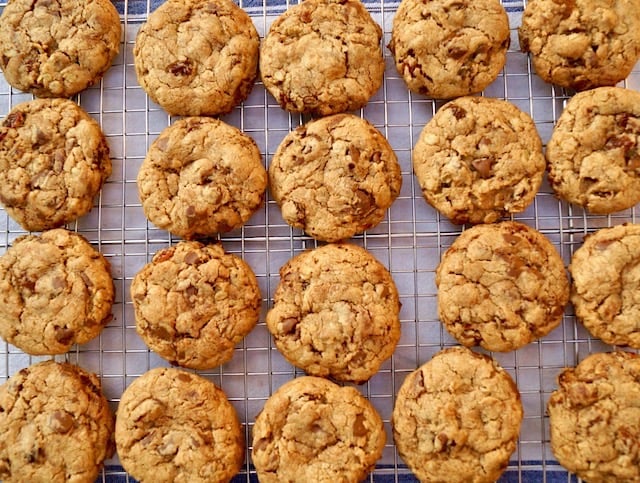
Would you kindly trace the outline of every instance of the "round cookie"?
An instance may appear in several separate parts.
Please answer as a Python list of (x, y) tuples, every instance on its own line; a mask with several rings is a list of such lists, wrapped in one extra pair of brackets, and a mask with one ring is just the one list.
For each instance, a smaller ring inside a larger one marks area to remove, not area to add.
[(131, 296), (135, 312), (136, 331), (151, 349), (173, 364), (194, 369), (206, 369), (221, 365), (232, 358), (235, 345), (251, 331), (258, 321), (261, 307), (261, 294), (256, 278), (249, 265), (236, 255), (226, 253), (220, 244), (205, 245), (194, 241), (183, 241), (174, 246), (158, 251), (150, 262), (137, 273), (131, 284)]
[(360, 0), (307, 0), (292, 6), (273, 22), (260, 47), (260, 70), (263, 83), (282, 108), (295, 113), (308, 113), (320, 116), (361, 109), (381, 86), (385, 67), (381, 47), (382, 29), (373, 19)]
[(637, 401), (640, 390), (640, 357), (636, 354), (619, 351), (618, 352), (591, 354), (574, 368), (566, 368), (558, 376), (558, 389), (551, 394), (547, 408), (550, 420), (550, 435), (552, 451), (560, 464), (585, 481), (627, 483), (640, 482), (640, 453), (637, 448), (640, 437), (640, 408)]
[(136, 379), (123, 393), (118, 407), (115, 429), (115, 440), (119, 458), (124, 469), (137, 480), (143, 482), (169, 481), (202, 483), (207, 482), (228, 482), (240, 471), (244, 458), (244, 438), (236, 412), (223, 391), (208, 380), (198, 375), (173, 368), (154, 368)]
[(640, 56), (640, 3), (636, 0), (576, 0), (568, 1), (546, 0), (528, 0), (518, 32), (522, 50), (531, 54), (534, 69), (537, 75), (547, 82), (556, 84), (562, 87), (584, 90), (602, 86), (611, 86), (627, 78)]
[(153, 223), (160, 228), (187, 239), (210, 236), (241, 227), (262, 204), (267, 184), (267, 176), (256, 142), (236, 128), (216, 119), (204, 117), (191, 117), (178, 120), (164, 130), (150, 147), (137, 176), (138, 189), (145, 215)]
[(272, 159), (269, 169), (269, 184), (273, 197), (279, 205), (286, 222), (319, 240), (333, 242), (349, 238), (378, 224), (384, 218), (386, 211), (399, 194), (402, 182), (401, 171), (396, 156), (388, 142), (368, 121), (350, 114), (337, 114), (312, 121), (291, 132), (284, 138)]
[(617, 87), (602, 87), (576, 94), (567, 103), (555, 126), (546, 150), (550, 184), (557, 196), (565, 200), (583, 207), (591, 213), (606, 214), (632, 207), (640, 201), (640, 148), (638, 141), (640, 134), (640, 92)]
[(95, 197), (111, 173), (112, 167), (106, 139), (98, 123), (73, 101), (65, 99), (38, 99), (17, 104), (9, 113), (0, 126), (0, 201), (5, 207), (9, 215), (28, 231), (40, 231), (61, 226), (76, 220), (90, 211)]
[(412, 91), (437, 99), (448, 99), (480, 92), (495, 80), (505, 64), (510, 38), (508, 17), (499, 0), (402, 0), (393, 19), (392, 36), (388, 47), (394, 58), (397, 70)]
[(392, 415), (393, 437), (399, 454), (415, 475), (423, 482), (478, 483), (487, 483), (496, 481), (507, 467), (511, 455), (515, 449), (523, 416), (523, 409), (518, 390), (510, 375), (491, 358), (462, 347), (443, 349), (429, 361), (407, 376), (398, 393)]
[(133, 52), (135, 69), (138, 81), (151, 99), (172, 115), (190, 116), (226, 114), (247, 98), (252, 88), (257, 74), (259, 47), (259, 36), (248, 14), (231, 0), (168, 0), (160, 5), (148, 18), (137, 34)]
[(114, 286), (111, 276), (109, 262), (79, 234), (62, 229), (54, 229), (43, 233), (39, 236), (29, 235), (19, 237), (0, 259), (0, 336), (26, 353), (36, 355), (50, 355), (66, 353), (73, 344), (83, 344), (98, 336), (105, 324), (111, 320), (111, 311), (114, 300)]
[(592, 335), (611, 345), (629, 346), (640, 350), (640, 224), (625, 224), (610, 228), (604, 228), (586, 237), (582, 246), (574, 252), (569, 269), (572, 276), (572, 287), (571, 300), (574, 306), (576, 315)]
[(51, 360), (32, 365), (13, 375), (0, 389), (0, 477), (4, 483), (23, 482), (56, 482), (92, 483), (96, 480), (105, 459), (111, 457), (114, 451), (112, 438), (114, 419), (106, 399), (102, 394), (100, 382), (97, 376), (71, 364), (55, 362)]
[(463, 97), (446, 103), (424, 127), (413, 151), (413, 168), (423, 194), (428, 203), (456, 224), (473, 223), (491, 223), (506, 215), (522, 212), (531, 204), (541, 184), (546, 165), (539, 136), (531, 117), (507, 101), (482, 97)]
[(328, 244), (295, 256), (280, 269), (280, 282), (274, 294), (274, 303), (265, 320), (278, 349), (291, 364), (301, 368), (309, 375), (327, 377), (340, 381), (363, 383), (376, 373), (383, 362), (391, 356), (400, 337), (399, 298), (395, 284), (388, 270), (365, 249), (351, 244)]
[(285, 383), (267, 400), (253, 427), (253, 439), (252, 458), (259, 480), (264, 483), (277, 483), (285, 481), (308, 481), (328, 483), (337, 481), (357, 483), (364, 480), (382, 454), (386, 439), (382, 419), (370, 402), (353, 387), (342, 387), (323, 378), (304, 376)]
[(17, 89), (30, 92), (39, 97), (70, 97), (98, 81), (108, 69), (119, 50), (121, 31), (119, 14), (110, 0), (93, 0), (89, 2), (81, 0), (12, 0), (5, 6), (0, 19), (0, 66), (8, 83)]
[(560, 324), (564, 310), (569, 298), (569, 283), (563, 261), (555, 248), (547, 238), (536, 230), (518, 222), (507, 221), (496, 224), (477, 225), (463, 232), (445, 253), (436, 271), (436, 285), (438, 289), (438, 314), (447, 330), (464, 346), (479, 346), (491, 351), (508, 351), (515, 350), (549, 333)]

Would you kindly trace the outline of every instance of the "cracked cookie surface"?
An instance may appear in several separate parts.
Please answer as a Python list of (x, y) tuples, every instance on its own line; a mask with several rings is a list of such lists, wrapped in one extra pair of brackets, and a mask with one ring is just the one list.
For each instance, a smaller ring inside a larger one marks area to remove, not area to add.
[(0, 66), (8, 83), (19, 90), (31, 92), (38, 97), (69, 97), (83, 90), (101, 78), (108, 69), (119, 50), (121, 31), (119, 14), (110, 0), (96, 0), (89, 2), (81, 0), (13, 0), (5, 5), (0, 20)]
[(141, 483), (162, 481), (203, 483), (208, 482), (227, 483), (239, 472), (244, 458), (244, 438), (236, 412), (223, 391), (210, 381), (198, 375), (174, 368), (155, 368), (145, 373), (134, 381), (123, 393), (117, 411), (115, 431), (116, 448), (123, 468)]
[(0, 125), (0, 200), (11, 217), (27, 231), (40, 231), (61, 226), (87, 214), (92, 208), (94, 199), (111, 173), (112, 167), (106, 139), (98, 123), (73, 101), (65, 99), (37, 99), (18, 104), (12, 109)]
[(507, 101), (481, 97), (462, 97), (444, 105), (424, 127), (413, 151), (413, 168), (426, 201), (456, 224), (473, 223), (491, 223), (506, 215), (523, 211), (531, 204), (541, 184), (546, 165), (542, 149), (542, 143), (531, 117)]
[(508, 351), (515, 350), (549, 333), (560, 324), (564, 310), (569, 298), (569, 283), (563, 262), (555, 248), (546, 237), (532, 228), (517, 222), (506, 221), (497, 224), (477, 225), (463, 232), (445, 253), (436, 271), (436, 284), (438, 288), (438, 314), (446, 328), (465, 347), (479, 345), (490, 351)]
[(574, 252), (569, 269), (572, 276), (572, 287), (571, 300), (578, 318), (593, 336), (599, 338), (608, 344), (626, 346), (640, 349), (640, 224), (625, 224), (610, 228), (604, 228), (586, 237), (583, 245)]
[(550, 184), (558, 197), (581, 206), (592, 213), (607, 214), (629, 208), (640, 202), (640, 92), (618, 87), (602, 87), (577, 94), (570, 99), (558, 120), (546, 149)]
[(361, 383), (372, 377), (383, 362), (391, 356), (400, 337), (399, 298), (395, 284), (388, 270), (365, 249), (351, 244), (341, 243), (327, 245), (299, 254), (287, 262), (280, 270), (280, 281), (274, 295), (274, 303), (265, 320), (278, 349), (290, 363), (303, 369), (309, 375), (333, 378), (337, 380)]
[(636, 0), (573, 0), (569, 1), (547, 0), (532, 0), (527, 2), (518, 34), (522, 51), (530, 53), (536, 74), (547, 82), (578, 90), (584, 90), (602, 86), (611, 86), (626, 78), (630, 74), (640, 55), (640, 3)]
[(137, 34), (134, 49), (134, 64), (138, 81), (152, 100), (160, 105), (171, 115), (193, 116), (206, 115), (214, 116), (227, 113), (247, 98), (252, 88), (257, 74), (259, 47), (259, 36), (248, 14), (231, 0), (168, 0), (152, 13)]
[(13, 375), (0, 388), (0, 475), (3, 482), (92, 483), (96, 480), (105, 459), (112, 456), (114, 448), (112, 439), (114, 419), (106, 399), (102, 394), (100, 382), (97, 376), (71, 364), (46, 361), (25, 368)]
[(114, 287), (108, 261), (80, 235), (63, 229), (45, 231), (42, 235), (26, 235), (18, 238), (0, 259), (0, 333), (1, 337), (30, 355), (52, 355), (66, 353), (73, 344), (83, 344), (95, 338), (111, 318), (114, 298)]
[(272, 195), (279, 205), (284, 219), (291, 225), (301, 229), (318, 240), (333, 242), (349, 238), (378, 224), (384, 217), (387, 209), (399, 194), (402, 182), (400, 167), (395, 154), (385, 137), (367, 121), (351, 114), (337, 114), (309, 122), (293, 131), (284, 138), (273, 157), (269, 169), (269, 183)]
[(151, 146), (137, 176), (138, 189), (145, 214), (150, 221), (160, 228), (187, 239), (210, 236), (241, 227), (262, 204), (267, 184), (267, 173), (262, 163), (261, 155), (255, 141), (236, 128), (216, 119), (204, 117), (189, 117), (177, 121), (163, 131)]
[(496, 79), (506, 62), (506, 53), (510, 42), (508, 16), (498, 0), (402, 0), (393, 19), (392, 36), (389, 48), (395, 60), (395, 66), (410, 90), (437, 99), (448, 99), (480, 92)]
[(260, 481), (266, 483), (278, 483), (284, 481), (307, 481), (331, 483), (336, 481), (356, 483), (362, 481), (375, 466), (377, 460), (381, 457), (386, 438), (382, 419), (372, 405), (354, 387), (342, 387), (325, 379), (309, 376), (304, 376), (285, 383), (268, 399), (261, 413), (257, 416), (253, 430), (253, 441), (252, 458)]
[(637, 448), (640, 437), (640, 408), (638, 404), (640, 389), (640, 357), (636, 354), (620, 351), (616, 352), (592, 354), (587, 357), (574, 368), (566, 368), (558, 376), (558, 389), (551, 394), (547, 407), (550, 420), (551, 449), (560, 464), (586, 481), (599, 482), (631, 483), (640, 481), (640, 453)]
[(399, 454), (420, 481), (431, 482), (487, 483), (496, 481), (507, 467), (511, 455), (515, 449), (523, 416), (523, 409), (518, 390), (510, 375), (488, 356), (475, 353), (465, 347), (455, 347), (438, 352), (431, 360), (406, 377), (398, 393), (392, 415), (393, 435)]
[(194, 241), (183, 241), (174, 246), (158, 251), (150, 262), (137, 273), (131, 284), (131, 296), (135, 311), (136, 331), (150, 348), (171, 363), (194, 369), (206, 369), (221, 365), (232, 358), (235, 345), (249, 333), (258, 321), (261, 305), (261, 295), (255, 275), (247, 263), (237, 256), (226, 252), (220, 244), (205, 245)]
[(260, 54), (260, 71), (263, 83), (282, 108), (290, 112), (315, 114), (320, 116), (355, 110), (363, 107), (383, 83), (384, 63), (381, 46), (382, 30), (359, 0), (306, 0), (290, 7), (271, 26), (261, 45)]

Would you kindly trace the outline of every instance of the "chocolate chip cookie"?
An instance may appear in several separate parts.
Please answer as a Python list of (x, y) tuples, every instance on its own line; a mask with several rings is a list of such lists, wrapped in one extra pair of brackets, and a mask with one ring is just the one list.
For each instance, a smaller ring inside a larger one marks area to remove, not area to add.
[(174, 246), (158, 251), (151, 262), (135, 275), (131, 285), (131, 295), (135, 311), (136, 331), (150, 348), (173, 364), (195, 369), (207, 369), (220, 365), (231, 359), (236, 344), (253, 329), (259, 318), (261, 305), (261, 296), (256, 278), (249, 265), (236, 255), (226, 253), (220, 244), (205, 245), (194, 241), (183, 241)]
[(523, 416), (523, 409), (518, 390), (510, 375), (492, 359), (462, 347), (442, 350), (429, 361), (407, 376), (398, 393), (392, 416), (394, 440), (400, 456), (419, 479), (426, 482), (492, 483), (497, 480), (507, 467), (511, 455), (515, 449)]
[(424, 127), (413, 151), (413, 168), (423, 194), (428, 203), (456, 224), (473, 223), (491, 223), (506, 215), (522, 212), (531, 204), (541, 184), (546, 165), (541, 141), (532, 118), (508, 101), (482, 97), (463, 97), (446, 103)]
[(364, 383), (376, 373), (383, 362), (391, 356), (400, 337), (399, 311), (400, 307), (398, 292), (389, 271), (365, 249), (351, 244), (341, 243), (325, 245), (300, 254), (288, 261), (280, 270), (280, 281), (274, 295), (274, 304), (265, 321), (278, 349), (291, 364), (301, 368), (310, 375), (328, 377), (341, 381)]
[(23, 482), (65, 482), (92, 483), (96, 480), (105, 459), (111, 457), (114, 447), (112, 438), (114, 419), (106, 399), (102, 394), (100, 382), (96, 375), (70, 364), (46, 361), (31, 366), (21, 370), (8, 379), (0, 388), (0, 477), (4, 483)]
[(257, 73), (259, 46), (259, 36), (248, 14), (231, 0), (167, 0), (151, 13), (137, 34), (133, 52), (135, 69), (138, 81), (151, 99), (173, 115), (192, 116), (225, 114), (246, 99), (253, 86)]
[(253, 430), (252, 458), (259, 480), (264, 483), (277, 483), (285, 481), (308, 481), (328, 483), (338, 481), (356, 483), (361, 482), (375, 466), (377, 460), (381, 457), (386, 438), (382, 419), (372, 405), (354, 387), (342, 387), (325, 379), (309, 376), (304, 376), (285, 383), (268, 399), (261, 413), (257, 416)]
[(395, 154), (385, 137), (367, 121), (351, 114), (337, 114), (309, 122), (293, 131), (284, 138), (273, 157), (269, 169), (269, 183), (272, 195), (280, 207), (285, 221), (296, 228), (300, 228), (318, 240), (333, 242), (349, 238), (376, 225), (384, 218), (386, 211), (399, 194), (402, 182), (400, 167)]
[(63, 229), (54, 229), (38, 235), (27, 235), (18, 238), (0, 259), (0, 336), (25, 352), (34, 355), (51, 355), (66, 353), (73, 344), (83, 344), (95, 338), (112, 316), (111, 310), (114, 299), (114, 286), (111, 276), (109, 262), (80, 235)]
[(261, 155), (255, 142), (238, 129), (219, 120), (206, 117), (191, 117), (178, 120), (164, 130), (151, 146), (137, 176), (138, 189), (144, 212), (148, 219), (158, 227), (187, 239), (211, 236), (240, 227), (262, 205), (267, 185), (267, 173), (262, 163)]

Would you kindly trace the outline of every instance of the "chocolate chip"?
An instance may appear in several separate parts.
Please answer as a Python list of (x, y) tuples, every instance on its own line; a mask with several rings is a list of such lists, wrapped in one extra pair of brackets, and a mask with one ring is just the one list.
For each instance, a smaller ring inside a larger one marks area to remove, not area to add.
[(192, 377), (188, 374), (183, 372), (181, 372), (177, 375), (177, 379), (183, 382), (189, 383), (192, 381)]
[(23, 126), (25, 121), (25, 114), (21, 111), (16, 111), (9, 114), (3, 123), (4, 126), (11, 128), (19, 128)]
[(368, 432), (366, 427), (364, 423), (364, 417), (362, 414), (358, 414), (353, 425), (353, 432), (354, 436), (359, 437), (366, 436)]
[(270, 439), (266, 438), (261, 438), (253, 444), (253, 450), (254, 452), (258, 452), (266, 450), (267, 447), (271, 441)]
[(56, 410), (50, 415), (49, 420), (49, 427), (55, 432), (60, 434), (64, 434), (70, 431), (74, 425), (74, 419), (70, 414), (63, 410)]
[[(53, 277), (53, 280), (51, 281), (51, 285), (54, 291), (59, 292), (60, 292), (66, 288), (67, 288), (67, 282), (64, 278), (60, 277)], [(83, 273), (82, 272), (81, 276), (85, 274)]]
[(188, 76), (192, 74), (194, 69), (193, 62), (188, 59), (185, 60), (177, 61), (171, 64), (167, 67), (167, 71), (172, 74), (178, 76)]
[(478, 158), (474, 159), (471, 163), (473, 167), (478, 173), (480, 177), (484, 179), (492, 177), (492, 165), (494, 161), (492, 157), (482, 157), (484, 158)]
[(91, 289), (94, 285), (92, 281), (89, 277), (85, 272), (81, 272), (80, 275), (85, 285), (88, 289)]
[(186, 209), (186, 215), (188, 218), (192, 218), (195, 217), (196, 213), (196, 210), (194, 206), (193, 205), (189, 205)]
[(284, 319), (281, 323), (281, 332), (285, 334), (288, 334), (294, 332), (295, 328), (299, 321), (298, 319), (293, 317), (291, 317)]
[(459, 47), (451, 47), (448, 51), (448, 55), (453, 59), (459, 59), (463, 57), (467, 52), (467, 50), (463, 48)]
[(450, 104), (448, 108), (452, 113), (454, 117), (458, 120), (462, 119), (466, 117), (467, 111), (464, 109), (454, 104)]
[(351, 156), (352, 163), (349, 163), (349, 165), (350, 169), (354, 169), (350, 166), (356, 167), (354, 163), (358, 163), (360, 158), (360, 151), (356, 146), (352, 147), (347, 150), (347, 155)]
[(370, 213), (375, 205), (375, 200), (372, 194), (367, 192), (363, 190), (357, 190), (355, 194), (357, 199), (356, 204), (355, 210), (357, 214), (364, 215)]
[(186, 254), (184, 258), (184, 262), (188, 265), (192, 265), (196, 264), (199, 260), (199, 257), (197, 253), (193, 251), (191, 251)]
[(55, 339), (61, 344), (65, 346), (71, 344), (75, 334), (73, 330), (67, 328), (59, 327), (55, 327)]

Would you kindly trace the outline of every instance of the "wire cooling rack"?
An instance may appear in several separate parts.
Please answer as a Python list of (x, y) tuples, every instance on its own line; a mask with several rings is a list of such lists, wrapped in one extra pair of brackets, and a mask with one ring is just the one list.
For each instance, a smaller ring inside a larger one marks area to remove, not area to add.
[[(168, 365), (148, 350), (136, 333), (129, 291), (131, 280), (157, 250), (177, 242), (176, 238), (146, 222), (137, 194), (136, 175), (150, 143), (174, 120), (149, 100), (136, 81), (132, 52), (137, 29), (159, 2), (134, 0), (117, 3), (123, 26), (121, 52), (101, 82), (78, 95), (75, 100), (100, 123), (110, 145), (114, 173), (106, 183), (91, 213), (67, 227), (86, 236), (110, 261), (116, 290), (113, 318), (98, 338), (54, 359), (70, 361), (98, 374), (114, 412), (123, 391), (134, 379), (152, 367)], [(395, 451), (389, 423), (395, 395), (405, 377), (442, 348), (456, 344), (437, 319), (435, 273), (440, 257), (464, 228), (453, 225), (426, 204), (411, 170), (411, 151), (423, 126), (443, 103), (409, 93), (395, 69), (389, 51), (385, 48), (386, 69), (383, 87), (359, 113), (371, 122), (389, 139), (402, 167), (403, 188), (383, 223), (351, 241), (370, 250), (391, 272), (401, 295), (402, 336), (394, 355), (368, 383), (358, 387), (383, 416), (388, 437), (383, 455), (368, 481), (415, 481)], [(250, 461), (251, 427), (267, 398), (283, 383), (300, 374), (277, 351), (263, 322), (279, 279), (278, 270), (290, 257), (316, 245), (314, 240), (285, 224), (274, 201), (268, 197), (264, 207), (242, 228), (219, 237), (226, 250), (244, 257), (256, 273), (263, 296), (263, 309), (259, 324), (237, 347), (232, 361), (217, 369), (199, 372), (223, 388), (243, 421), (248, 445), (243, 470), (233, 481), (256, 481)], [(548, 336), (515, 352), (491, 354), (514, 377), (521, 394), (525, 412), (517, 449), (501, 482), (578, 481), (557, 464), (550, 449), (546, 403), (562, 367), (575, 365), (589, 353), (612, 349), (592, 337), (577, 323), (569, 305), (561, 325)], [(482, 95), (509, 100), (533, 117), (544, 144), (571, 93), (544, 83), (533, 72), (527, 56), (519, 51), (517, 32), (524, 4), (517, 0), (503, 0), (511, 24), (511, 45), (504, 70)], [(532, 206), (514, 218), (543, 232), (555, 245), (567, 265), (586, 234), (606, 226), (637, 221), (640, 206), (608, 216), (594, 216), (556, 199), (545, 181)], [(223, 119), (251, 136), (258, 143), (266, 166), (284, 135), (309, 118), (285, 113), (258, 82), (245, 103)], [(261, 37), (289, 0), (248, 0), (240, 5), (249, 12)], [(12, 346), (0, 341), (0, 384), (23, 367), (46, 358), (28, 356)], [(375, 0), (364, 2), (376, 21), (383, 27), (385, 45), (389, 42), (396, 1)], [(0, 209), (0, 254), (25, 232)], [(4, 117), (14, 105), (33, 97), (15, 90), (0, 77), (0, 117)], [(115, 456), (107, 461), (100, 480), (110, 482), (131, 481)], [(639, 65), (622, 85), (636, 90), (640, 88), (640, 70)], [(0, 0), (0, 11), (8, 2)]]

